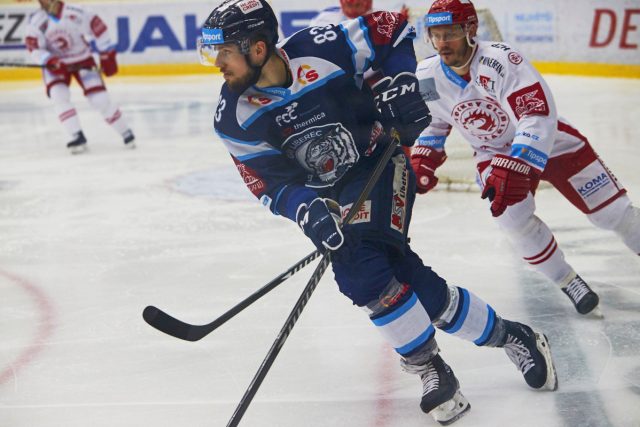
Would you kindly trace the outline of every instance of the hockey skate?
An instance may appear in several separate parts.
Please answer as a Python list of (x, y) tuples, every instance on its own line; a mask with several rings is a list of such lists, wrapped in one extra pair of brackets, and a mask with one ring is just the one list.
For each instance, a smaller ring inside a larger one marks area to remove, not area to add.
[(464, 415), (470, 409), (470, 405), (459, 389), (459, 383), (451, 369), (442, 359), (438, 353), (427, 362), (421, 365), (412, 365), (403, 360), (401, 362), (402, 368), (407, 372), (420, 375), (423, 385), (423, 393), (420, 405), (422, 411), (429, 414), (442, 425), (449, 425)]
[(597, 317), (603, 317), (598, 307), (599, 301), (598, 295), (592, 290), (589, 287), (579, 275), (575, 274), (568, 282), (567, 284), (561, 287), (561, 290), (570, 298), (576, 309), (579, 313), (584, 315), (590, 313)]
[(545, 335), (539, 332), (534, 331), (529, 326), (515, 322), (504, 320), (506, 328), (506, 341), (503, 347), (509, 358), (516, 366), (520, 370), (529, 386), (535, 389), (539, 389), (556, 390), (558, 385), (556, 371), (554, 366), (548, 341)]
[(130, 149), (134, 149), (136, 148), (135, 141), (135, 137), (132, 131), (129, 128), (123, 135), (123, 140), (125, 147)]
[(72, 154), (80, 154), (87, 151), (87, 141), (82, 131), (80, 131), (75, 134), (75, 138), (67, 144), (67, 147)]

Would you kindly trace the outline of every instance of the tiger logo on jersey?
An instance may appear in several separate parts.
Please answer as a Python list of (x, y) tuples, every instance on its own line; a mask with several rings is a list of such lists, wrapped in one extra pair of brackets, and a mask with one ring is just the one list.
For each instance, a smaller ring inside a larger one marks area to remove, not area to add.
[(353, 136), (341, 123), (333, 123), (323, 126), (311, 127), (289, 137), (282, 145), (285, 155), (289, 158), (294, 160), (308, 172), (307, 185), (311, 187), (322, 187), (331, 186), (347, 172), (358, 160), (359, 156)]

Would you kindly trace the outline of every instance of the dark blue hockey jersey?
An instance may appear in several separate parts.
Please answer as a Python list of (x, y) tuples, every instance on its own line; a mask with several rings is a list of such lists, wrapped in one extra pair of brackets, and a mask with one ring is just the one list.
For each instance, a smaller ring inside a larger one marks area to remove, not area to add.
[(405, 71), (414, 72), (416, 64), (412, 41), (415, 32), (401, 15), (388, 12), (375, 12), (335, 26), (311, 27), (300, 31), (278, 44), (278, 52), (287, 63), (292, 73), (293, 81), (290, 87), (249, 88), (242, 94), (233, 93), (224, 83), (214, 118), (215, 131), (225, 144), (246, 184), (255, 196), (274, 213), (287, 216), (294, 221), (297, 208), (302, 203), (308, 203), (326, 188), (334, 186), (354, 165), (372, 153), (382, 132), (377, 116), (372, 92), (363, 81), (363, 73), (370, 68), (381, 69), (386, 76)]

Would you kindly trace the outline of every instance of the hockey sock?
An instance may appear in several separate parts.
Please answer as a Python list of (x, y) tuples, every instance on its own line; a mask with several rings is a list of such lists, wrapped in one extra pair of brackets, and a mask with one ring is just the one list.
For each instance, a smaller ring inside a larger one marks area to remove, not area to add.
[(112, 126), (123, 138), (129, 129), (127, 122), (123, 117), (119, 108), (112, 103), (108, 94), (106, 91), (100, 91), (87, 94), (87, 97), (91, 105), (102, 114), (106, 122)]
[(431, 320), (426, 310), (409, 285), (403, 284), (393, 278), (378, 299), (373, 301), (366, 306), (371, 320), (385, 338), (401, 356), (407, 356), (418, 350), (434, 336), (435, 330), (431, 324)]
[(61, 84), (55, 84), (50, 88), (49, 95), (53, 103), (55, 111), (65, 131), (73, 138), (81, 129), (79, 118), (75, 109), (70, 101), (70, 92), (68, 86)]
[(487, 344), (496, 328), (496, 320), (500, 319), (492, 308), (481, 299), (471, 292), (466, 289), (449, 285), (449, 292), (448, 303), (443, 311), (434, 322), (434, 325), (445, 332), (466, 340), (474, 342), (477, 346), (482, 346)]
[(517, 253), (528, 263), (534, 268), (551, 280), (557, 283), (568, 275), (573, 269), (565, 260), (564, 254), (558, 246), (556, 241), (549, 227), (536, 216), (532, 214), (526, 223), (520, 227), (503, 227), (504, 230)]

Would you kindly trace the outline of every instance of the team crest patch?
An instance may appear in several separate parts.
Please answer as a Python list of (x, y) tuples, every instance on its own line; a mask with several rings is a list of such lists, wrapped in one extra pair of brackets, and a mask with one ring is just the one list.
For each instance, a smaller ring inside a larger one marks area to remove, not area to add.
[(508, 114), (497, 104), (489, 100), (481, 99), (476, 99), (463, 102), (455, 106), (451, 114), (454, 121), (456, 122), (470, 134), (476, 138), (485, 141), (492, 140), (501, 137), (506, 131), (510, 122)]
[(519, 90), (511, 94), (508, 98), (509, 103), (518, 120), (527, 115), (537, 115), (548, 116), (550, 112), (544, 91), (540, 83), (539, 82)]
[(358, 160), (359, 156), (354, 139), (350, 131), (340, 123), (333, 123), (327, 125), (308, 128), (287, 138), (282, 147), (286, 156), (295, 161), (308, 172), (307, 186), (314, 187), (323, 187), (330, 186), (343, 176)]

